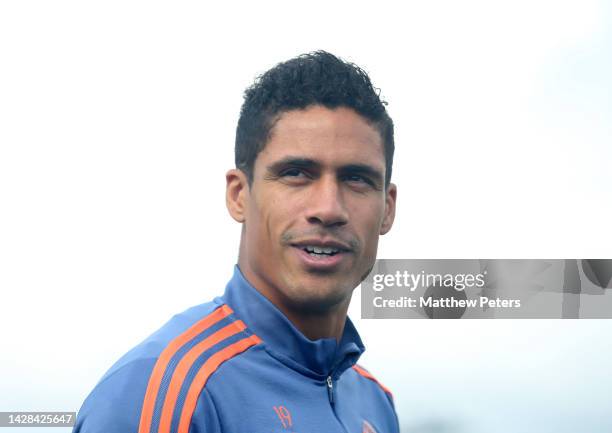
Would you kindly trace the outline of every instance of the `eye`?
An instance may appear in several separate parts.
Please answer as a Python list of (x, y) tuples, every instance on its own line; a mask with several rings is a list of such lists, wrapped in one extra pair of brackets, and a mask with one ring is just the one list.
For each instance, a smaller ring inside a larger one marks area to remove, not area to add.
[(297, 168), (288, 168), (290, 169), (283, 170), (279, 175), (282, 177), (288, 177), (293, 178), (306, 177), (306, 173), (301, 169)]
[(364, 184), (371, 185), (373, 184), (371, 180), (361, 175), (355, 174), (350, 174), (345, 176), (345, 180), (349, 182), (354, 183)]
[(307, 170), (303, 168), (297, 167), (289, 167), (278, 171), (276, 178), (282, 182), (288, 185), (297, 186), (302, 186), (307, 184), (313, 179), (313, 174)]

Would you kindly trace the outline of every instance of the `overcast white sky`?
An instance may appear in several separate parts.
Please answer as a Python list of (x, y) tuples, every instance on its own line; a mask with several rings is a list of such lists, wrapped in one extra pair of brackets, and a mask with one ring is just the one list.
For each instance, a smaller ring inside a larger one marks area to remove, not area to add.
[[(224, 207), (224, 172), (232, 166), (234, 133), (243, 91), (257, 75), (278, 62), (310, 50), (326, 49), (365, 68), (381, 90), (396, 125), (394, 180), (400, 190), (395, 228), (380, 241), (379, 258), (612, 258), (610, 229), (612, 172), (612, 4), (590, 1), (530, 1), (360, 2), (227, 2), (210, 6), (202, 2), (70, 1), (3, 1), (0, 10), (0, 410), (75, 410), (111, 363), (176, 313), (221, 293), (237, 256), (239, 226), (230, 219)], [(612, 321), (359, 321), (359, 289), (350, 309), (368, 349), (362, 363), (394, 390), (401, 421), (415, 432), (599, 432), (612, 431), (609, 367)]]

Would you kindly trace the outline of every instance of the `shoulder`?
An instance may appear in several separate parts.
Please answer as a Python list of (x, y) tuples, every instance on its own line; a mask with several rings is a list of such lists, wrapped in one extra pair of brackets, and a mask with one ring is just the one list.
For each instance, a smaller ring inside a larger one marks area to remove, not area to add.
[(199, 397), (210, 375), (215, 372), (219, 365), (259, 342), (257, 337), (248, 332), (245, 325), (233, 316), (233, 310), (218, 300), (189, 309), (174, 317), (160, 329), (121, 358), (103, 377), (85, 401), (78, 415), (74, 433), (92, 433), (113, 431), (117, 433), (130, 432), (168, 431), (177, 429), (187, 431)]
[(366, 379), (374, 383), (386, 394), (392, 399), (393, 397), (391, 390), (374, 377), (368, 370), (361, 366), (356, 363), (351, 369), (360, 377)]
[(148, 380), (148, 373), (152, 370), (156, 360), (144, 358), (130, 362), (108, 374), (100, 381), (85, 400), (78, 413), (76, 424), (74, 429), (74, 433), (99, 433), (112, 431), (118, 433), (138, 431), (138, 419)]
[(391, 390), (377, 379), (369, 370), (360, 365), (356, 364), (346, 372), (351, 379), (348, 385), (354, 394), (365, 396), (371, 402), (377, 402), (376, 404), (382, 406), (380, 407), (394, 410), (394, 399)]
[[(395, 407), (393, 395), (390, 389), (384, 385), (368, 370), (360, 365), (355, 365), (348, 371), (352, 378), (351, 383), (352, 390), (352, 395), (359, 396), (363, 405), (363, 409), (366, 414), (368, 419), (375, 420), (381, 425), (387, 426), (382, 431), (391, 431), (395, 432), (399, 431), (399, 422)], [(364, 432), (366, 430), (364, 424)]]

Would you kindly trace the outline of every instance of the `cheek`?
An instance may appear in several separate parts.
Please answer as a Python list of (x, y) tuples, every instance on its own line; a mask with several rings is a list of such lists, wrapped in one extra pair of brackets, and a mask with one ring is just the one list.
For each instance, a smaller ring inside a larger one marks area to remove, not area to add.
[(296, 215), (295, 204), (291, 202), (291, 199), (281, 200), (275, 195), (257, 197), (249, 209), (249, 217), (247, 224), (251, 222), (251, 229), (257, 239), (257, 243), (260, 251), (264, 249), (268, 250), (279, 247), (282, 235), (290, 224), (292, 215)]
[(384, 214), (383, 208), (377, 203), (373, 203), (368, 206), (362, 205), (354, 214), (353, 225), (361, 241), (362, 253), (365, 256), (366, 260), (371, 260), (376, 254), (377, 247), (379, 236)]
[(370, 202), (366, 203), (361, 203), (352, 209), (353, 221), (354, 226), (368, 237), (379, 235), (379, 231), (382, 225), (384, 214), (384, 202)]

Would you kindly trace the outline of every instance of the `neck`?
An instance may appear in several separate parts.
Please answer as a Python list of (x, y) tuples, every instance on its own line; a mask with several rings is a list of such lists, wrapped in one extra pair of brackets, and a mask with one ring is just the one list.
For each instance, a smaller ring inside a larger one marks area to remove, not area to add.
[(250, 270), (248, 266), (242, 267), (239, 261), (239, 266), (244, 276), (250, 284), (280, 310), (287, 318), (304, 336), (313, 341), (324, 338), (334, 338), (338, 343), (343, 334), (350, 298), (347, 299), (334, 306), (324, 310), (318, 310), (308, 306), (296, 304), (287, 299), (277, 290), (273, 290), (266, 283)]
[(304, 336), (311, 340), (316, 340), (324, 338), (334, 338), (339, 342), (343, 334), (348, 309), (350, 301), (350, 297), (331, 307), (324, 310), (319, 310), (306, 306), (293, 303), (281, 294), (280, 290), (274, 290), (266, 281), (259, 277), (257, 273), (253, 271), (243, 258), (244, 257), (241, 253), (239, 256), (238, 265), (243, 275), (250, 284), (280, 310)]
[(316, 340), (324, 338), (335, 338), (338, 343), (343, 334), (350, 299), (336, 307), (333, 311), (318, 313), (306, 313), (287, 308), (284, 305), (274, 302), (275, 304), (302, 334), (311, 340)]

